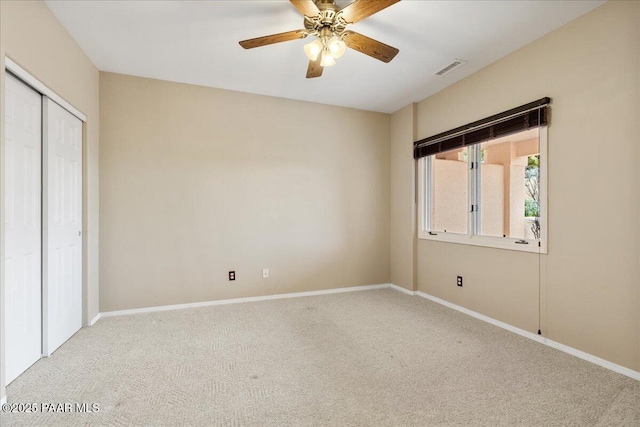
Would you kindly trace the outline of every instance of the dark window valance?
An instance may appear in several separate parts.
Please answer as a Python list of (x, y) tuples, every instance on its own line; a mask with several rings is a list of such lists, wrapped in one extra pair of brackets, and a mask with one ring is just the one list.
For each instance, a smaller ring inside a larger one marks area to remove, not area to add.
[(416, 159), (446, 151), (480, 143), (489, 140), (548, 124), (549, 115), (548, 106), (552, 100), (548, 97), (541, 99), (454, 129), (414, 142), (414, 158)]

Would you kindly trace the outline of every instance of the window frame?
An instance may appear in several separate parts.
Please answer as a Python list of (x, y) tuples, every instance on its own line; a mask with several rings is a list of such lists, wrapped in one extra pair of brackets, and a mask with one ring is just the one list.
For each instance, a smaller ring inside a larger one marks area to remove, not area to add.
[[(472, 168), (471, 161), (467, 170), (468, 188), (467, 219), (468, 223), (467, 234), (453, 233), (430, 229), (430, 198), (427, 194), (427, 189), (431, 187), (431, 174), (426, 173), (431, 170), (434, 155), (418, 158), (418, 215), (419, 225), (418, 238), (426, 240), (510, 250), (524, 252), (547, 254), (548, 226), (548, 126), (540, 126), (539, 131), (540, 167), (540, 239), (520, 239), (508, 237), (502, 237), (484, 236), (476, 233), (480, 230), (480, 219), (483, 208), (477, 209), (481, 192), (481, 180), (476, 178), (476, 173)], [(468, 147), (468, 158), (479, 165), (481, 155), (480, 144), (476, 144)], [(516, 243), (525, 240), (527, 244)], [(475, 205), (473, 212), (470, 208)]]

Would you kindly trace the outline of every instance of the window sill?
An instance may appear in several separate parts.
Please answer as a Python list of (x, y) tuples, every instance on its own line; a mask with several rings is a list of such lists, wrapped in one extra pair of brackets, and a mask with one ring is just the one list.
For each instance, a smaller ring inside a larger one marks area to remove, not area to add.
[(473, 236), (464, 234), (460, 234), (439, 232), (433, 236), (429, 232), (421, 231), (418, 236), (420, 239), (450, 243), (484, 247), (514, 251), (534, 253), (547, 254), (547, 248), (544, 241), (539, 248), (537, 240), (526, 240), (529, 244), (520, 244), (516, 243), (517, 239), (482, 236)]

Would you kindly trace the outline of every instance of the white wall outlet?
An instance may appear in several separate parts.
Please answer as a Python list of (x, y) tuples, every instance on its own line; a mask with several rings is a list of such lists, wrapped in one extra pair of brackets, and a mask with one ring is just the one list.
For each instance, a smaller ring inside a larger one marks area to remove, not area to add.
[(269, 276), (269, 270), (268, 268), (264, 268), (262, 272), (262, 277), (264, 278), (268, 278)]

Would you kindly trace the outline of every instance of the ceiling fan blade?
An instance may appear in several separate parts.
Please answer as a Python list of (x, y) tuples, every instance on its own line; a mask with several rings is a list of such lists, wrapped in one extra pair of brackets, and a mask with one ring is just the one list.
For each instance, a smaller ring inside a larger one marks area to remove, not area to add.
[(319, 14), (319, 10), (314, 1), (312, 0), (290, 0), (293, 6), (301, 13), (306, 16), (313, 17)]
[(350, 48), (384, 62), (388, 63), (398, 54), (399, 50), (393, 47), (355, 32), (351, 31), (347, 31), (343, 33), (343, 39), (346, 45)]
[(310, 59), (307, 71), (306, 78), (314, 78), (319, 77), (321, 76), (323, 72), (323, 67), (319, 64), (321, 64), (321, 55), (318, 55), (317, 59), (315, 61), (311, 60)]
[(240, 41), (239, 43), (243, 48), (248, 49), (259, 47), (271, 44), (289, 41), (299, 39), (305, 38), (308, 34), (306, 30), (295, 30), (292, 31), (281, 33)]
[(347, 23), (355, 23), (364, 19), (396, 3), (401, 0), (356, 0), (341, 10), (342, 16)]

